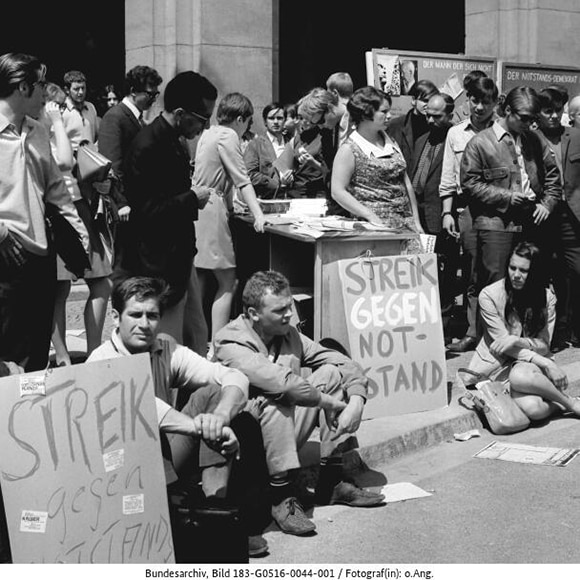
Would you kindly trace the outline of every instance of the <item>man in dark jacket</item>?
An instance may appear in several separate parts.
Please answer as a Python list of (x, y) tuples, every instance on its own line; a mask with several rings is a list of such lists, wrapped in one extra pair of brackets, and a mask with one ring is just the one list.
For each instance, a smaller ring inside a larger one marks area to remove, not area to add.
[(410, 92), (412, 108), (404, 115), (395, 118), (389, 123), (388, 132), (391, 137), (395, 140), (400, 147), (408, 167), (411, 167), (414, 147), (417, 139), (429, 131), (429, 126), (425, 114), (427, 103), (431, 97), (439, 92), (436, 86), (430, 80), (420, 80), (411, 87)]
[(448, 319), (448, 314), (454, 303), (459, 254), (459, 245), (441, 226), (442, 201), (439, 195), (445, 140), (452, 123), (454, 108), (454, 102), (451, 96), (442, 93), (433, 95), (429, 100), (426, 109), (426, 115), (429, 131), (417, 139), (414, 149), (412, 163), (409, 173), (416, 197), (421, 224), (426, 233), (437, 236), (435, 247), (439, 264), (439, 290), (444, 320)]
[(209, 189), (202, 187), (192, 188), (190, 174), (190, 159), (179, 138), (192, 139), (206, 127), (214, 107), (217, 91), (213, 84), (204, 77), (191, 70), (179, 74), (167, 84), (164, 96), (164, 111), (150, 124), (141, 130), (131, 144), (124, 167), (127, 199), (131, 207), (127, 245), (113, 274), (115, 281), (137, 275), (163, 278), (169, 285), (168, 308), (162, 320), (162, 331), (171, 335), (180, 343), (182, 338), (183, 312), (194, 256), (196, 251), (194, 221), (209, 197)]
[(112, 189), (111, 193), (116, 204), (119, 221), (125, 222), (129, 219), (130, 207), (124, 194), (125, 188), (123, 170), (123, 163), (133, 139), (144, 125), (143, 113), (151, 107), (159, 94), (158, 86), (162, 83), (162, 79), (156, 70), (150, 67), (139, 65), (128, 71), (125, 80), (127, 94), (120, 103), (109, 109), (103, 117), (99, 126), (98, 148), (100, 153), (107, 157), (112, 163), (112, 168), (117, 179), (117, 186)]

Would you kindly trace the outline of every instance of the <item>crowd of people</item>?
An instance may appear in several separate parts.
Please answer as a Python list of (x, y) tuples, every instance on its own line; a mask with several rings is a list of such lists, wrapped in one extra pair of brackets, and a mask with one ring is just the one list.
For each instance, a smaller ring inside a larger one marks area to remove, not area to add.
[[(268, 103), (262, 110), (265, 133), (256, 136), (251, 130), (255, 106), (239, 92), (226, 93), (217, 103), (217, 124), (210, 126), (219, 91), (208, 78), (193, 71), (181, 72), (165, 84), (161, 113), (151, 121), (146, 114), (159, 96), (163, 80), (155, 69), (140, 64), (127, 72), (123, 98), (112, 85), (104, 88), (96, 107), (87, 100), (87, 79), (81, 71), (68, 71), (60, 84), (48, 81), (47, 68), (34, 56), (11, 53), (0, 56), (0, 156), (4, 169), (0, 177), (0, 362), (1, 375), (72, 364), (66, 345), (66, 303), (72, 281), (81, 275), (90, 291), (84, 311), (88, 362), (147, 352), (151, 359), (168, 494), (190, 493), (200, 480), (204, 501), (229, 501), (232, 463), (238, 459), (244, 431), (236, 421), (248, 415), (258, 428), (267, 479), (269, 514), (284, 534), (311, 535), (317, 526), (306, 515), (295, 479), (300, 449), (318, 426), (321, 444), (320, 476), (312, 502), (363, 507), (384, 506), (384, 495), (357, 486), (344, 469), (345, 454), (354, 450), (369, 386), (363, 370), (340, 345), (322, 346), (302, 334), (291, 324), (293, 301), (289, 280), (276, 271), (257, 271), (241, 289), (243, 312), (231, 320), (236, 287), (236, 243), (230, 225), (233, 214), (241, 207), (260, 234), (267, 220), (259, 200), (325, 197), (329, 211), (397, 231), (436, 236), (442, 313), (449, 319), (460, 291), (464, 293), (466, 334), (453, 343), (448, 324), (444, 341), (451, 352), (475, 351), (471, 368), (511, 383), (514, 398), (532, 420), (563, 409), (580, 415), (579, 403), (565, 394), (566, 377), (553, 361), (552, 353), (580, 342), (580, 310), (574, 302), (580, 275), (580, 129), (560, 123), (569, 97), (561, 87), (518, 87), (501, 96), (493, 80), (474, 70), (463, 81), (470, 116), (457, 121), (454, 100), (426, 78), (408, 84), (411, 110), (391, 119), (392, 97), (371, 85), (355, 89), (349, 73), (333, 73), (322, 88), (314, 88), (295, 104)], [(57, 229), (44, 219), (49, 211), (65, 219), (89, 266), (79, 273), (67, 257), (55, 255)], [(79, 171), (79, 151), (87, 146), (111, 161), (106, 179), (86, 179)], [(268, 553), (262, 529), (247, 510), (248, 549), (251, 557)], [(103, 327), (110, 298), (115, 328), (110, 339), (103, 341)], [(0, 516), (0, 560), (10, 560), (5, 523)], [(571, 100), (568, 115), (572, 125), (578, 122), (580, 97)], [(49, 363), (50, 341), (56, 355)]]

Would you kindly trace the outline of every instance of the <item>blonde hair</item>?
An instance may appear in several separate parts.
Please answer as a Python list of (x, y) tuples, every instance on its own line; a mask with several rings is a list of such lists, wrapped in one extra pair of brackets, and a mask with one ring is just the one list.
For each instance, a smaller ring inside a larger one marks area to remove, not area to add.
[(298, 115), (312, 117), (321, 114), (326, 114), (329, 110), (331, 106), (334, 107), (338, 106), (338, 96), (335, 94), (323, 88), (314, 88), (298, 102)]

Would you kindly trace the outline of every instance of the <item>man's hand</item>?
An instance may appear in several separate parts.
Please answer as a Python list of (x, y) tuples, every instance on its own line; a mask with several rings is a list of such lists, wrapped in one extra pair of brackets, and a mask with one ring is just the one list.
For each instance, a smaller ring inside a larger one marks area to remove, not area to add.
[(206, 442), (211, 448), (225, 456), (236, 454), (239, 459), (239, 442), (234, 432), (231, 428), (227, 426), (223, 428), (221, 440), (214, 442)]
[(26, 256), (22, 245), (18, 239), (9, 231), (6, 237), (0, 244), (0, 259), (2, 259), (6, 265), (15, 265), (21, 268), (26, 262)]
[(514, 347), (519, 340), (517, 336), (512, 335), (508, 335), (494, 340), (490, 346), (490, 352), (495, 356), (501, 356), (505, 355), (508, 350)]
[(550, 213), (546, 207), (541, 204), (536, 204), (536, 208), (533, 214), (533, 217), (535, 225), (538, 225), (542, 223), (549, 217)]
[(207, 443), (220, 442), (223, 436), (224, 429), (227, 425), (227, 419), (221, 415), (210, 413), (202, 413), (193, 418), (197, 432)]
[(326, 422), (328, 426), (331, 430), (335, 429), (337, 425), (337, 419), (339, 415), (347, 406), (345, 402), (324, 393), (321, 393), (321, 399), (319, 405), (320, 408), (324, 410)]
[(455, 220), (453, 216), (447, 213), (443, 218), (442, 222), (442, 226), (445, 231), (452, 237), (458, 239), (460, 236), (459, 232), (457, 228)]
[(206, 205), (212, 193), (216, 191), (212, 188), (201, 186), (195, 186), (192, 190), (198, 199), (198, 203), (199, 209), (203, 209)]
[(130, 206), (127, 205), (120, 208), (117, 213), (118, 213), (119, 221), (123, 222), (127, 222), (129, 219), (130, 214), (131, 210)]
[(289, 169), (285, 171), (280, 173), (280, 184), (283, 186), (288, 186), (292, 184), (294, 178), (292, 169)]
[(357, 431), (360, 425), (364, 408), (364, 399), (361, 397), (356, 395), (351, 397), (347, 406), (338, 416), (336, 420), (336, 431), (332, 438), (333, 440), (346, 433), (353, 433)]
[(513, 191), (512, 193), (511, 191), (511, 198), (510, 203), (514, 206), (518, 206), (530, 201), (527, 195), (522, 192), (517, 191)]

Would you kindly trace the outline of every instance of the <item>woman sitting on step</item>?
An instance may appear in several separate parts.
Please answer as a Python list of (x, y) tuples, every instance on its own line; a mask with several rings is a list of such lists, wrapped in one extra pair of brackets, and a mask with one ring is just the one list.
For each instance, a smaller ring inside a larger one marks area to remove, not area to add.
[(511, 394), (519, 406), (531, 420), (541, 420), (562, 409), (580, 416), (580, 401), (566, 394), (568, 379), (565, 373), (554, 361), (550, 352), (550, 340), (554, 325), (556, 300), (552, 292), (544, 287), (540, 269), (538, 248), (530, 242), (520, 242), (510, 254), (505, 278), (486, 286), (479, 295), (479, 303), (483, 334), (470, 363), (469, 368), (494, 380), (509, 381)]

